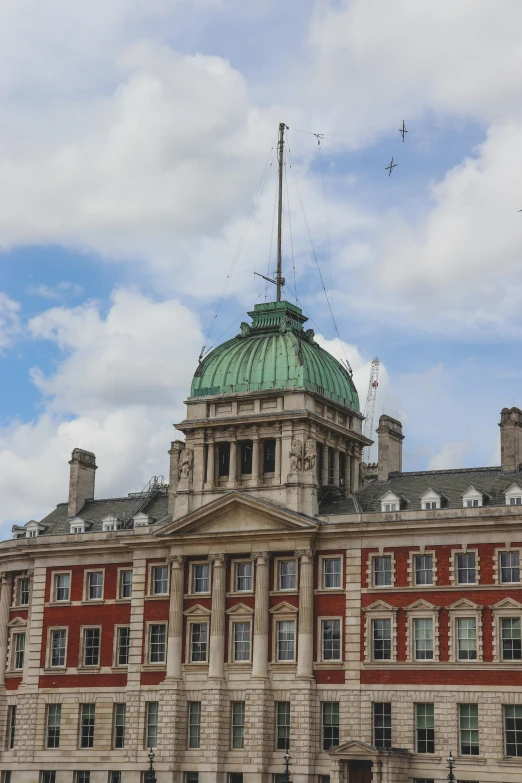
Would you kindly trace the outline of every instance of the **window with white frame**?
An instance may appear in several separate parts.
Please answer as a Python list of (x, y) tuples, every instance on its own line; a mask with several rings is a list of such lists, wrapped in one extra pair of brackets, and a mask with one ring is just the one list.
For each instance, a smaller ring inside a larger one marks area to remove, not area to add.
[(59, 748), (60, 743), (61, 721), (61, 704), (48, 704), (46, 707), (46, 749), (52, 749)]
[(373, 742), (375, 746), (380, 749), (391, 749), (392, 745), (392, 705), (388, 702), (374, 702), (372, 705), (373, 731)]
[(420, 555), (414, 555), (414, 566), (415, 584), (424, 586), (427, 585), (433, 585), (433, 554), (422, 554)]
[(232, 623), (233, 649), (233, 662), (249, 662), (251, 653), (251, 623), (248, 621), (236, 621)]
[(13, 749), (15, 744), (16, 727), (17, 715), (17, 709), (16, 705), (9, 705), (7, 711), (7, 721), (6, 744), (6, 749)]
[(40, 772), (39, 783), (56, 783), (56, 771), (50, 771), (46, 770)]
[(290, 701), (281, 701), (276, 703), (276, 750), (288, 750), (290, 746)]
[(164, 664), (166, 660), (166, 638), (167, 628), (165, 623), (153, 623), (149, 625), (148, 664)]
[(206, 663), (208, 654), (208, 622), (194, 622), (190, 624), (189, 659), (191, 663)]
[(479, 737), (478, 714), (478, 704), (458, 704), (459, 718), (459, 729), (460, 755), (467, 756), (479, 755)]
[(80, 740), (79, 742), (80, 748), (94, 748), (95, 715), (95, 703), (84, 703), (80, 705)]
[(66, 667), (67, 628), (61, 628), (59, 629), (52, 629), (50, 632), (50, 658), (49, 663), (51, 668), (58, 667)]
[(11, 666), (13, 670), (22, 670), (24, 666), (25, 654), (26, 636), (26, 632), (13, 632), (12, 637), (12, 651)]
[(128, 599), (132, 598), (133, 571), (130, 569), (121, 569), (119, 572), (119, 588), (118, 595), (119, 599)]
[(339, 557), (324, 557), (321, 559), (322, 567), (322, 589), (338, 589), (342, 587), (342, 559)]
[(126, 708), (126, 704), (122, 702), (114, 704), (113, 709), (113, 749), (123, 749), (125, 745)]
[(385, 513), (399, 511), (400, 509), (401, 498), (398, 495), (391, 491), (389, 491), (379, 499), (381, 504), (381, 512)]
[(109, 515), (102, 520), (102, 532), (108, 532), (113, 531), (117, 529), (117, 518), (113, 515)]
[(391, 555), (380, 555), (378, 556), (373, 556), (372, 561), (373, 582), (373, 586), (377, 587), (386, 586), (391, 586), (392, 582), (392, 559)]
[(278, 583), (276, 588), (280, 591), (297, 590), (297, 562), (295, 559), (287, 560), (281, 560), (283, 559), (277, 561)]
[(392, 622), (390, 618), (376, 618), (371, 620), (372, 659), (377, 661), (380, 660), (391, 660), (392, 656), (392, 643), (391, 630)]
[(99, 666), (100, 662), (100, 652), (101, 630), (98, 626), (91, 628), (83, 628), (83, 666), (89, 667), (92, 666)]
[(456, 617), (456, 624), (457, 648), (457, 660), (477, 660), (477, 621), (476, 617)]
[(383, 505), (383, 509), (381, 509), (385, 512), (393, 512), (398, 510), (398, 504), (394, 502), (390, 502), (392, 503), (384, 503)]
[(110, 771), (109, 774), (109, 783), (123, 783), (122, 772), (120, 771)]
[(483, 504), (483, 493), (472, 486), (462, 495), (463, 501), (463, 507), (468, 508), (477, 507), (481, 507)]
[(210, 563), (192, 563), (192, 592), (198, 594), (210, 592)]
[(522, 488), (517, 484), (512, 484), (505, 492), (506, 505), (522, 505)]
[(74, 783), (91, 783), (90, 771), (74, 771)]
[(442, 495), (438, 492), (435, 491), (430, 488), (420, 497), (421, 503), (421, 508), (427, 510), (431, 510), (440, 509), (441, 505)]
[(61, 573), (54, 573), (54, 580), (53, 599), (55, 602), (70, 601), (70, 590), (71, 574), (67, 572)]
[(164, 595), (168, 594), (169, 574), (169, 569), (167, 565), (151, 566), (151, 595)]
[(434, 654), (434, 645), (433, 618), (419, 618), (415, 617), (413, 620), (413, 639), (414, 647), (413, 651), (415, 660), (433, 660)]
[(145, 743), (145, 747), (150, 749), (157, 747), (158, 741), (159, 708), (159, 702), (155, 701), (150, 701), (146, 703), (146, 720)]
[(518, 550), (514, 551), (505, 551), (499, 553), (499, 565), (500, 583), (520, 583), (520, 554)]
[(522, 756), (522, 705), (504, 705), (504, 726), (505, 748), (505, 755), (508, 757), (518, 757)]
[(125, 666), (129, 664), (130, 641), (130, 626), (119, 626), (116, 630), (116, 660), (115, 662), (117, 666)]
[(287, 662), (295, 660), (295, 620), (278, 620), (276, 623), (276, 660), (279, 662)]
[(245, 701), (236, 701), (232, 703), (231, 717), (232, 719), (232, 729), (231, 733), (232, 735), (232, 749), (244, 749), (245, 717)]
[(323, 661), (341, 661), (341, 620), (337, 618), (321, 619), (321, 656)]
[(522, 648), (521, 617), (500, 617), (501, 660), (505, 661), (522, 660)]
[(70, 532), (73, 534), (80, 534), (85, 532), (85, 522), (81, 520), (75, 520), (71, 521), (70, 526)]
[(416, 753), (429, 753), (433, 754), (435, 750), (434, 710), (434, 703), (419, 703), (415, 705)]
[(100, 570), (101, 571), (88, 571), (86, 574), (86, 601), (103, 600), (103, 582), (104, 572)]
[(339, 746), (339, 702), (322, 702), (322, 749), (328, 751)]
[(201, 701), (191, 701), (188, 705), (188, 728), (189, 732), (188, 739), (188, 745), (189, 749), (200, 749), (201, 721)]
[(30, 577), (20, 577), (17, 581), (17, 606), (25, 606), (29, 604), (30, 594)]
[(249, 560), (250, 561), (236, 561), (234, 564), (234, 592), (251, 592), (253, 589), (253, 562)]
[(457, 553), (456, 558), (456, 580), (457, 584), (476, 584), (477, 579), (476, 566), (476, 552), (466, 552), (464, 553)]

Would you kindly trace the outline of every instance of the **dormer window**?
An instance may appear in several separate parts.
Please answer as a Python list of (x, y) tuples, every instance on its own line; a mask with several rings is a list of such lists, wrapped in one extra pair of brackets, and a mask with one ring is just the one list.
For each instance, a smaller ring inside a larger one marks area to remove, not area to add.
[(102, 528), (103, 532), (108, 532), (113, 531), (117, 529), (117, 518), (113, 515), (107, 515), (102, 521)]
[(478, 490), (471, 485), (468, 490), (462, 495), (463, 501), (463, 507), (466, 508), (480, 507), (483, 506), (484, 497), (484, 493), (482, 491)]
[(424, 510), (431, 510), (440, 509), (443, 496), (443, 494), (429, 488), (420, 498), (421, 504), (421, 508)]
[(85, 532), (85, 522), (80, 519), (77, 518), (70, 520), (70, 532), (73, 534), (79, 534)]
[(400, 510), (401, 503), (401, 499), (398, 495), (391, 491), (390, 491), (380, 498), (381, 506), (381, 512), (395, 512)]
[(37, 530), (33, 528), (34, 529), (28, 529), (26, 535), (26, 537), (30, 538), (33, 537), (37, 537), (38, 533), (38, 531)]
[(513, 505), (522, 506), (522, 488), (517, 484), (512, 484), (505, 492), (506, 505)]

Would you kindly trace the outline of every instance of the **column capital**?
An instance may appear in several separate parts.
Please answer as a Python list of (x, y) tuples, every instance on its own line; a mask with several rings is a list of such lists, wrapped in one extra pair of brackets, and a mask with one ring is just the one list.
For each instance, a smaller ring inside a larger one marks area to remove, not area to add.
[(264, 563), (268, 563), (270, 555), (271, 554), (267, 551), (260, 551), (256, 552), (252, 552), (251, 555), (252, 559), (254, 559), (259, 562), (259, 561), (263, 561)]
[(13, 580), (13, 573), (4, 571), (0, 573), (0, 578), (1, 582), (9, 582)]
[(299, 549), (295, 550), (295, 557), (305, 560), (313, 561), (314, 557), (314, 551), (311, 549)]
[(225, 567), (229, 556), (225, 553), (213, 553), (209, 555), (210, 562), (212, 562), (214, 567)]
[(166, 557), (167, 564), (169, 564), (172, 569), (177, 568), (179, 569), (184, 567), (184, 563), (186, 558), (182, 555), (171, 555)]

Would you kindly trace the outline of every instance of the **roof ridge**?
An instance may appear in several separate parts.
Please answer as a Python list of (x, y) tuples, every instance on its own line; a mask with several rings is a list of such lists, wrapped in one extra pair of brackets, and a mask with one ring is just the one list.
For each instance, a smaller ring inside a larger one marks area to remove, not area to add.
[(398, 471), (389, 473), (389, 478), (394, 478), (414, 476), (427, 476), (447, 474), (461, 474), (468, 473), (491, 472), (501, 472), (501, 466), (486, 466), (482, 467), (449, 469), (436, 470), (416, 471)]

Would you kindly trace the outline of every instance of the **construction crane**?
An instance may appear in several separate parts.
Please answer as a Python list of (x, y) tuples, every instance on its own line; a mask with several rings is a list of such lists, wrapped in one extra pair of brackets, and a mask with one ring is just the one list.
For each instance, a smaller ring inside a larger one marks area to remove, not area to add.
[[(377, 389), (378, 385), (379, 366), (380, 364), (379, 360), (376, 356), (372, 361), (370, 372), (370, 376), (367, 396), (364, 413), (365, 419), (363, 435), (367, 438), (372, 440), (374, 415)], [(370, 452), (370, 446), (365, 446), (363, 453), (363, 462), (369, 464)]]

